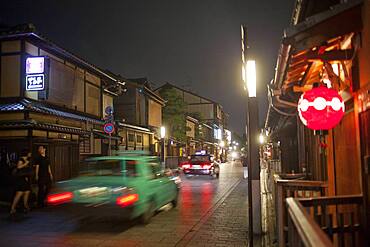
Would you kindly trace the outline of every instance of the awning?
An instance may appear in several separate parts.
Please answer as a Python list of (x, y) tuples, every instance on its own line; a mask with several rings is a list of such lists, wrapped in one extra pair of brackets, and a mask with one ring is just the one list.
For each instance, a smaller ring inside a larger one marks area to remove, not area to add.
[(297, 52), (318, 46), (330, 39), (353, 32), (359, 32), (362, 28), (361, 7), (363, 0), (353, 0), (346, 3), (339, 4), (334, 6), (329, 10), (323, 12), (310, 17), (296, 25), (286, 29), (283, 41), (284, 44), (291, 44), (294, 48), (295, 52)]
[[(353, 57), (355, 51), (351, 48), (344, 50), (338, 48), (338, 44), (343, 41), (343, 36), (352, 37), (351, 35), (361, 31), (362, 27), (361, 10), (362, 0), (355, 0), (345, 3), (336, 5), (331, 9), (308, 18), (302, 22), (285, 30), (285, 35), (280, 51), (276, 68), (277, 68), (274, 81), (274, 87), (277, 89), (288, 90), (293, 90), (293, 86), (303, 87), (305, 83), (310, 84), (320, 79), (320, 72), (323, 66), (323, 63), (312, 63), (313, 60), (324, 60), (328, 61), (339, 60), (348, 60)], [(306, 78), (308, 74), (311, 78)]]

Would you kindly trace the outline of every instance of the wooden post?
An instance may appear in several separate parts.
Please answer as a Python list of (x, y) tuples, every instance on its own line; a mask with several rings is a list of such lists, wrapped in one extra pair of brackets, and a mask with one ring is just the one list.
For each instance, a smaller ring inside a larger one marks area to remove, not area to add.
[(284, 227), (284, 203), (285, 197), (283, 191), (283, 185), (277, 183), (277, 196), (276, 200), (277, 206), (277, 221), (278, 239), (279, 247), (281, 247), (285, 246)]

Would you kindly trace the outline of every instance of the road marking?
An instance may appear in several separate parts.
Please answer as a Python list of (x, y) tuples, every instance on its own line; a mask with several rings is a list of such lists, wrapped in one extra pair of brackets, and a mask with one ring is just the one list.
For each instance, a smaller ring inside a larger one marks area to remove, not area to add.
[(217, 209), (222, 204), (235, 188), (239, 185), (242, 180), (243, 179), (238, 179), (230, 188), (213, 206), (202, 216), (200, 218), (196, 224), (174, 245), (179, 247), (186, 246), (188, 245), (190, 241), (201, 227), (212, 215)]

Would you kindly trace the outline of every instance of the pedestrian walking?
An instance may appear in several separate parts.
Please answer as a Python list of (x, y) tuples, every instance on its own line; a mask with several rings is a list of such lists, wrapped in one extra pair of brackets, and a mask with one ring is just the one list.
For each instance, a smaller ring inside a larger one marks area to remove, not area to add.
[(45, 200), (50, 189), (51, 183), (53, 179), (53, 177), (50, 166), (50, 161), (48, 157), (46, 155), (46, 150), (45, 146), (41, 145), (38, 148), (38, 152), (39, 156), (35, 159), (36, 173), (36, 174), (35, 178), (38, 184), (38, 206), (41, 207), (45, 207)]
[(16, 192), (11, 206), (11, 210), (10, 212), (11, 216), (15, 215), (17, 206), (20, 199), (23, 197), (24, 212), (27, 213), (29, 210), (29, 206), (28, 201), (31, 190), (31, 182), (32, 168), (30, 165), (31, 156), (31, 152), (25, 151), (23, 151), (20, 156), (15, 168), (13, 169), (12, 174), (15, 178)]

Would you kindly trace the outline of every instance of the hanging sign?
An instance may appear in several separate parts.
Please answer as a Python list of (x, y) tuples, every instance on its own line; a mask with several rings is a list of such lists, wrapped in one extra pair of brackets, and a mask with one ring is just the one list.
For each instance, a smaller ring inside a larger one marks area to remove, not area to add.
[(319, 86), (321, 87), (314, 88), (302, 94), (298, 103), (298, 108), (299, 116), (303, 124), (309, 128), (315, 130), (328, 130), (334, 128), (341, 120), (344, 114), (345, 110), (344, 102), (342, 98), (336, 90), (327, 88), (323, 86)]
[(27, 57), (26, 60), (25, 70), (26, 74), (26, 91), (41, 91), (45, 89), (45, 57)]

